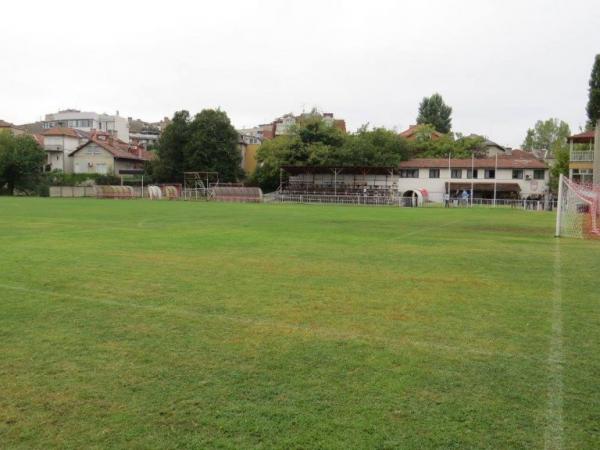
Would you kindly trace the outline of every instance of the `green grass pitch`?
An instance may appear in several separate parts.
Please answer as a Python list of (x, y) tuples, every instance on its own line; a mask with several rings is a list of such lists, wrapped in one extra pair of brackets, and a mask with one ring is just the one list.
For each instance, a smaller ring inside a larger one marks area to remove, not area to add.
[(554, 214), (504, 209), (417, 209), (22, 198), (0, 198), (0, 448), (365, 448), (600, 448), (600, 243), (553, 238)]

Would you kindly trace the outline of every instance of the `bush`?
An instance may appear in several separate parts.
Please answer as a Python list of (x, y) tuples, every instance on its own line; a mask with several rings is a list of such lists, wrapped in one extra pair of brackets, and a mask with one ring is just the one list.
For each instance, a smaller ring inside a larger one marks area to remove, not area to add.
[(61, 171), (53, 171), (46, 174), (46, 178), (48, 186), (73, 186), (90, 185), (94, 184), (99, 175), (97, 174), (89, 174), (85, 173), (79, 174), (67, 174)]
[(95, 184), (98, 185), (120, 185), (121, 183), (121, 178), (113, 174), (100, 175), (96, 174), (95, 180)]

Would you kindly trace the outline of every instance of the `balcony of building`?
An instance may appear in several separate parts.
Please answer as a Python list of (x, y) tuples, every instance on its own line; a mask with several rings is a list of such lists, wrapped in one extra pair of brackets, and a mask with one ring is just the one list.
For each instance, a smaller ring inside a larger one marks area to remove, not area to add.
[(572, 150), (570, 154), (570, 161), (573, 162), (593, 162), (594, 160), (594, 152), (593, 150), (585, 151), (576, 150)]

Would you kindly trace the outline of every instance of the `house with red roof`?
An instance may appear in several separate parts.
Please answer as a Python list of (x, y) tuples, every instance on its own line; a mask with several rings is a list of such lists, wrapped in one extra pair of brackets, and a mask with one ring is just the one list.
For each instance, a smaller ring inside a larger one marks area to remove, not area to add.
[(91, 136), (81, 145), (68, 154), (72, 161), (73, 173), (119, 174), (123, 170), (128, 170), (143, 169), (145, 163), (154, 159), (156, 155), (152, 152), (146, 150), (141, 146), (131, 145), (113, 137), (110, 133), (92, 132)]

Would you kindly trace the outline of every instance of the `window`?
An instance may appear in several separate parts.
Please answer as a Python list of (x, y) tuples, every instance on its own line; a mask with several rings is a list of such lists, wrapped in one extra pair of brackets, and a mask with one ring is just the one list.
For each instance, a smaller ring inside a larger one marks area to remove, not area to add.
[(451, 172), (451, 178), (456, 179), (458, 179), (462, 178), (462, 169), (452, 169)]
[(513, 169), (512, 172), (512, 178), (515, 179), (523, 179), (524, 177), (524, 171), (521, 169)]
[(572, 179), (577, 182), (584, 183), (591, 183), (593, 180), (593, 170), (591, 169), (573, 169), (572, 174)]
[(400, 178), (418, 178), (419, 176), (419, 169), (401, 169), (400, 172)]
[(544, 180), (545, 178), (545, 170), (543, 169), (537, 169), (533, 171), (533, 178), (536, 180)]
[(467, 174), (467, 178), (472, 178), (477, 179), (478, 177), (478, 169), (473, 169), (475, 170), (468, 169)]
[(94, 145), (89, 145), (86, 149), (86, 154), (91, 155), (99, 155), (100, 153), (99, 149)]
[(485, 178), (488, 179), (494, 179), (495, 177), (495, 169), (486, 169), (485, 172)]
[(429, 178), (440, 178), (440, 169), (429, 169)]

